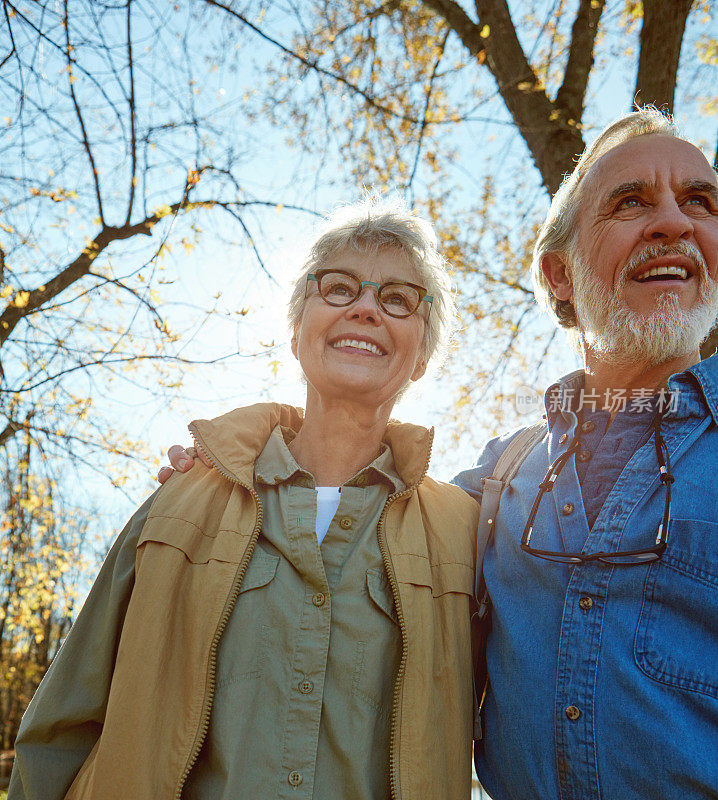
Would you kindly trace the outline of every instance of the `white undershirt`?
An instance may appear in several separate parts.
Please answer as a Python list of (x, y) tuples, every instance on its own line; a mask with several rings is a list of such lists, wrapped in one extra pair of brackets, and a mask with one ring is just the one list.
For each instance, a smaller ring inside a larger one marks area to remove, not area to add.
[(327, 532), (329, 526), (338, 508), (340, 501), (340, 487), (316, 487), (317, 497), (317, 507), (316, 532), (319, 544), (321, 544)]

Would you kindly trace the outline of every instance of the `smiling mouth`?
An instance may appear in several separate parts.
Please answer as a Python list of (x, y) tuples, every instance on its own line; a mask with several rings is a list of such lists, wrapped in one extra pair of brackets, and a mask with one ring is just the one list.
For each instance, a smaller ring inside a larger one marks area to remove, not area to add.
[(344, 338), (331, 343), (331, 346), (336, 349), (348, 347), (366, 351), (374, 355), (381, 356), (386, 355), (386, 352), (378, 346), (373, 343), (361, 340)]
[(654, 267), (633, 278), (634, 281), (642, 283), (648, 282), (669, 281), (673, 281), (677, 280), (684, 281), (688, 280), (691, 276), (689, 272), (686, 268), (679, 266), (674, 265), (668, 266)]

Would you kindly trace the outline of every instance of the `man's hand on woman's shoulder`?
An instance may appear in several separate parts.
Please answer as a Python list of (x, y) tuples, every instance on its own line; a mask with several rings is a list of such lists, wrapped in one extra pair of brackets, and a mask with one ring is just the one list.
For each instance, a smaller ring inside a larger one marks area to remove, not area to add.
[(160, 484), (164, 484), (175, 471), (182, 472), (186, 472), (190, 470), (194, 464), (194, 459), (197, 458), (208, 467), (212, 467), (211, 462), (201, 453), (197, 451), (195, 447), (184, 448), (180, 445), (173, 445), (168, 449), (167, 453), (171, 466), (164, 466), (159, 470), (157, 478)]

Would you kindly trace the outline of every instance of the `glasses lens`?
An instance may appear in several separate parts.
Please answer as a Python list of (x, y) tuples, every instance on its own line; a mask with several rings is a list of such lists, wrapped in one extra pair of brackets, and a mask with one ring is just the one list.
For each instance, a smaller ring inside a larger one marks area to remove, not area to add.
[(622, 554), (618, 551), (617, 553), (604, 555), (599, 559), (605, 563), (620, 565), (636, 565), (655, 561), (660, 558), (659, 554), (655, 552), (651, 552), (628, 554)]
[(323, 298), (327, 303), (337, 306), (349, 305), (355, 300), (359, 293), (361, 288), (360, 282), (353, 276), (338, 272), (328, 272), (321, 276), (319, 288)]
[(384, 310), (391, 315), (400, 317), (412, 315), (418, 307), (420, 302), (420, 295), (416, 288), (406, 284), (398, 283), (387, 283), (382, 286), (379, 293), (378, 298), (381, 305)]

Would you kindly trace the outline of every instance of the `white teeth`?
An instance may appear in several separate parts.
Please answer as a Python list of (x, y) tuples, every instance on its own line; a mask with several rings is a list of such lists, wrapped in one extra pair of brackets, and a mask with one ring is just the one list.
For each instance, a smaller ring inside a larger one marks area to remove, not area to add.
[(685, 280), (689, 277), (688, 272), (685, 268), (677, 266), (664, 266), (652, 268), (648, 271), (641, 274), (637, 279), (639, 281), (643, 281), (650, 277), (666, 275), (672, 277)]
[(359, 340), (344, 339), (338, 341), (333, 344), (333, 348), (352, 347), (366, 350), (376, 355), (384, 355), (383, 351), (373, 344), (365, 341)]

